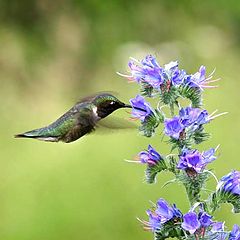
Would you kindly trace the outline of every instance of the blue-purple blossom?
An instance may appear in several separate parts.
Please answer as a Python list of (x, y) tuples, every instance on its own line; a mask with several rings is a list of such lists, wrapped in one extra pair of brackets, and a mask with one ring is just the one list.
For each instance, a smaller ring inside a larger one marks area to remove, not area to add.
[(155, 213), (150, 210), (147, 210), (146, 212), (149, 218), (149, 222), (143, 221), (142, 221), (144, 224), (146, 229), (149, 229), (153, 231), (153, 232), (160, 229), (161, 225), (161, 220), (160, 216), (159, 216)]
[(188, 86), (192, 88), (196, 88), (202, 90), (205, 88), (213, 88), (217, 86), (208, 85), (219, 80), (211, 80), (213, 73), (206, 77), (206, 70), (205, 66), (200, 66), (199, 71), (194, 74), (188, 75), (185, 71), (178, 68), (178, 61), (173, 61), (167, 64), (162, 67), (157, 62), (156, 58), (151, 55), (147, 55), (145, 58), (140, 61), (132, 58), (128, 65), (130, 69), (130, 74), (123, 74), (119, 73), (120, 76), (126, 77), (131, 81), (135, 81), (138, 83), (146, 83), (156, 89), (160, 89), (161, 85), (169, 81), (169, 86), (173, 85), (174, 86)]
[(131, 71), (131, 75), (127, 76), (130, 80), (134, 80), (139, 83), (143, 81), (147, 83), (153, 87), (158, 89), (163, 82), (164, 81), (163, 74), (163, 68), (159, 66), (159, 65), (156, 60), (152, 55), (147, 55), (141, 62), (137, 61), (130, 61), (128, 65)]
[(202, 228), (203, 227), (205, 228), (210, 226), (213, 222), (211, 219), (213, 219), (211, 218), (213, 217), (205, 212), (200, 212), (198, 218), (200, 222)]
[(179, 138), (184, 131), (182, 131), (186, 129), (186, 132), (190, 132), (191, 133), (199, 129), (201, 125), (208, 123), (215, 118), (222, 115), (226, 114), (226, 112), (218, 114), (214, 116), (214, 115), (217, 111), (213, 112), (210, 116), (206, 110), (198, 108), (187, 107), (185, 108), (181, 108), (179, 112), (179, 116), (176, 116), (171, 119), (165, 119), (164, 123), (165, 129), (165, 134), (176, 139), (180, 139)]
[(178, 117), (176, 116), (171, 119), (165, 119), (164, 123), (165, 129), (165, 134), (173, 138), (178, 139), (179, 139), (180, 133), (183, 131), (184, 127), (181, 122), (181, 119)]
[(177, 61), (173, 61), (165, 65), (165, 71), (167, 79), (171, 81), (172, 85), (177, 86), (181, 85), (183, 82), (186, 75), (185, 71), (183, 70), (179, 70), (178, 67), (178, 63)]
[[(224, 222), (214, 222), (213, 224), (212, 222), (211, 229), (208, 233), (208, 235), (212, 235), (213, 234), (215, 240), (224, 240), (228, 239), (228, 237), (229, 233), (224, 231), (225, 225), (224, 227)], [(209, 238), (212, 239), (214, 238)]]
[(233, 228), (229, 236), (229, 240), (240, 240), (240, 228), (236, 223), (233, 227)]
[(170, 220), (174, 217), (181, 217), (182, 215), (179, 209), (178, 210), (174, 204), (172, 208), (164, 199), (159, 199), (157, 203), (157, 207), (156, 208), (155, 213), (159, 215), (161, 219), (161, 222), (162, 224)]
[(212, 80), (211, 81), (213, 72), (208, 76), (206, 76), (206, 70), (205, 66), (200, 66), (199, 71), (192, 75), (188, 75), (185, 79), (185, 84), (189, 85), (190, 87), (197, 88), (201, 90), (203, 90), (205, 88), (213, 88), (217, 86), (212, 86), (208, 84), (214, 82), (218, 81), (218, 79), (216, 80)]
[(186, 148), (184, 148), (180, 156), (180, 159), (177, 166), (178, 169), (187, 170), (193, 170), (197, 173), (198, 173), (202, 172), (206, 165), (211, 162), (215, 160), (217, 158), (213, 155), (215, 154), (215, 149), (213, 148), (207, 151), (205, 151), (202, 153), (195, 149), (194, 150), (190, 150)]
[(132, 115), (133, 117), (141, 120), (142, 121), (144, 121), (146, 117), (147, 117), (153, 113), (153, 111), (149, 103), (145, 101), (145, 100), (142, 96), (138, 95), (134, 98), (129, 100), (132, 106)]
[[(198, 215), (194, 212), (191, 211), (189, 212), (183, 216), (182, 228), (188, 231), (192, 234), (196, 232), (197, 230), (201, 230), (200, 233), (200, 234), (204, 234), (205, 230), (206, 229), (213, 226), (213, 224), (217, 224), (212, 221), (212, 216), (203, 211), (200, 211)], [(213, 230), (218, 230), (218, 229), (223, 226), (218, 224), (214, 226), (215, 229)], [(213, 233), (215, 232), (213, 231), (212, 231)], [(199, 231), (198, 232), (199, 234)]]
[(226, 223), (222, 222), (214, 222), (212, 225), (211, 231), (214, 232), (212, 233), (224, 231), (224, 224)]
[(185, 107), (187, 108), (183, 108), (179, 111), (179, 115), (181, 119), (181, 123), (186, 127), (195, 126), (197, 126), (208, 123), (210, 120), (208, 114), (208, 112), (199, 108)]
[(175, 219), (182, 218), (182, 214), (180, 210), (179, 210), (174, 203), (173, 206), (170, 206), (164, 199), (159, 199), (156, 205), (156, 209), (154, 210), (147, 210), (147, 212), (146, 212), (149, 218), (149, 221), (141, 221), (145, 226), (146, 229), (149, 229), (153, 231), (153, 232), (160, 229), (162, 226), (164, 224), (173, 219)]
[(236, 195), (240, 195), (240, 172), (235, 170), (234, 170), (228, 174), (227, 175), (222, 177), (219, 182), (217, 186), (217, 190), (226, 192), (231, 193)]
[(150, 145), (148, 146), (148, 151), (142, 151), (138, 154), (140, 162), (142, 163), (146, 163), (150, 165), (155, 165), (159, 162), (157, 161), (163, 160), (163, 159), (159, 153)]
[(171, 119), (165, 119), (164, 123), (165, 129), (165, 134), (173, 138), (178, 139), (179, 139), (184, 129), (188, 129), (188, 131), (192, 131), (193, 132), (198, 129), (201, 125), (208, 123), (211, 119), (209, 116), (207, 111), (198, 108), (186, 107), (187, 108), (182, 108), (179, 112), (179, 116), (176, 116)]
[(190, 212), (188, 213), (183, 216), (183, 220), (182, 225), (181, 223), (182, 228), (188, 231), (192, 234), (196, 232), (196, 230), (200, 228), (201, 225), (198, 219), (198, 217), (196, 213), (194, 212)]

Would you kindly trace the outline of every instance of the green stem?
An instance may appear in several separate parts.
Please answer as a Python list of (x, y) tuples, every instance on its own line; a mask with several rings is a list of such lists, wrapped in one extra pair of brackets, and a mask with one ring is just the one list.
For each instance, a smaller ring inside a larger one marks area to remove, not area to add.
[(192, 186), (188, 184), (186, 184), (184, 185), (186, 190), (187, 194), (190, 204), (190, 206), (193, 206), (195, 203), (200, 202), (200, 192), (199, 188), (195, 188)]

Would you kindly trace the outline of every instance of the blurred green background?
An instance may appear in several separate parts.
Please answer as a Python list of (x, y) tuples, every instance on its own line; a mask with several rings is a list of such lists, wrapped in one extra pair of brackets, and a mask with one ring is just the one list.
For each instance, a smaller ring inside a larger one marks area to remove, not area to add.
[[(195, 72), (201, 64), (206, 65), (209, 73), (216, 67), (215, 78), (222, 77), (218, 89), (205, 91), (205, 106), (210, 112), (216, 109), (230, 112), (207, 126), (207, 130), (212, 133), (213, 138), (199, 148), (206, 149), (221, 143), (219, 158), (211, 166), (219, 177), (235, 168), (239, 170), (240, 116), (240, 81), (239, 77), (240, 49), (240, 3), (236, 1), (183, 1), (172, 0), (161, 1), (67, 0), (53, 1), (49, 0), (0, 0), (0, 81), (1, 111), (0, 172), (0, 240), (59, 240), (96, 239), (100, 240), (117, 239), (152, 239), (151, 233), (143, 232), (135, 217), (146, 218), (145, 211), (150, 205), (149, 200), (156, 201), (160, 196), (176, 203), (185, 213), (188, 209), (185, 192), (181, 186), (171, 185), (166, 188), (160, 187), (173, 176), (162, 174), (155, 185), (147, 185), (143, 180), (145, 166), (126, 163), (123, 159), (131, 159), (150, 143), (165, 155), (169, 152), (169, 146), (163, 143), (158, 135), (152, 139), (141, 137), (137, 131), (119, 131), (109, 134), (95, 134), (87, 136), (71, 144), (58, 144), (29, 140), (13, 139), (14, 134), (42, 126), (53, 121), (72, 106), (80, 97), (99, 91), (108, 90), (117, 91), (121, 100), (127, 101), (138, 93), (137, 84), (130, 84), (114, 72), (127, 72), (127, 64), (130, 56), (140, 59), (149, 53), (155, 54), (161, 64), (178, 59), (181, 67), (190, 72)], [(232, 215), (230, 206), (224, 205), (216, 215), (218, 220), (226, 221), (226, 225), (231, 228), (234, 223), (240, 223), (240, 216)], [(115, 115), (124, 118), (130, 117), (127, 112), (118, 110)], [(215, 183), (211, 180), (207, 188), (213, 189)]]

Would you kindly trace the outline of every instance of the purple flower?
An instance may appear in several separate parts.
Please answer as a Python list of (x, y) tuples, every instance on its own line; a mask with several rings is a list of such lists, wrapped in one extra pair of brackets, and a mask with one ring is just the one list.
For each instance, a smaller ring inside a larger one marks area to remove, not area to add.
[(186, 127), (193, 126), (193, 125), (198, 126), (209, 122), (208, 112), (206, 110), (198, 109), (200, 108), (185, 107), (187, 108), (182, 108), (179, 112), (179, 116), (180, 116), (182, 124)]
[(178, 69), (173, 72), (171, 80), (172, 80), (172, 83), (174, 86), (178, 86), (182, 84), (184, 80), (184, 78), (186, 74), (184, 70), (180, 70)]
[(174, 204), (172, 208), (164, 199), (159, 199), (157, 203), (157, 207), (155, 211), (160, 217), (161, 218), (161, 222), (162, 224), (170, 220), (175, 217), (181, 217), (182, 215), (179, 209), (178, 209)]
[(138, 83), (142, 81), (147, 83), (151, 85), (153, 87), (158, 89), (163, 82), (164, 81), (163, 74), (163, 68), (160, 67), (157, 62), (155, 58), (151, 55), (147, 55), (141, 62), (137, 61), (130, 61), (129, 63), (129, 67), (131, 70), (131, 75), (126, 77), (130, 79), (137, 81)]
[(229, 240), (239, 240), (240, 238), (240, 228), (236, 223), (233, 227), (233, 228), (229, 236)]
[(180, 135), (183, 131), (186, 128), (191, 131), (195, 131), (197, 129), (203, 124), (208, 123), (211, 119), (208, 114), (206, 110), (203, 110), (198, 108), (186, 107), (187, 108), (182, 108), (179, 112), (179, 116), (180, 117), (176, 116), (171, 119), (165, 119), (164, 123), (165, 129), (165, 134), (176, 139), (179, 139)]
[(147, 117), (153, 113), (152, 109), (149, 103), (146, 102), (142, 96), (138, 95), (136, 97), (130, 100), (130, 102), (132, 106), (132, 116), (141, 120), (142, 121), (144, 121), (146, 117)]
[(190, 87), (197, 88), (201, 90), (203, 90), (205, 88), (214, 88), (217, 86), (212, 86), (208, 84), (214, 82), (218, 81), (219, 80), (211, 80), (212, 78), (212, 72), (207, 78), (206, 75), (206, 70), (205, 66), (200, 66), (199, 71), (192, 75), (188, 75), (185, 79), (185, 84), (189, 85)]
[(141, 221), (145, 226), (146, 229), (151, 229), (153, 232), (160, 229), (162, 226), (164, 224), (173, 219), (180, 218), (182, 218), (182, 214), (175, 204), (172, 205), (174, 206), (170, 206), (164, 199), (159, 199), (156, 205), (156, 209), (154, 210), (147, 210), (147, 214), (149, 218), (149, 221)]
[(212, 225), (211, 231), (214, 232), (212, 233), (224, 231), (224, 222), (214, 222)]
[(164, 65), (165, 71), (168, 72), (178, 69), (178, 61), (173, 61), (169, 62), (169, 63)]
[(146, 212), (149, 218), (149, 222), (144, 221), (143, 223), (145, 224), (146, 228), (147, 229), (151, 229), (153, 232), (160, 229), (161, 225), (161, 220), (160, 216), (159, 216), (150, 210), (147, 210)]
[(219, 182), (217, 186), (217, 190), (220, 191), (222, 191), (238, 195), (240, 195), (240, 172), (235, 170), (234, 170), (227, 175), (222, 177)]
[(194, 212), (190, 212), (186, 214), (183, 217), (183, 223), (181, 224), (182, 228), (188, 231), (192, 234), (196, 232), (197, 229), (201, 226), (199, 221), (198, 218), (197, 214)]
[(141, 163), (146, 163), (150, 165), (154, 165), (158, 163), (157, 162), (163, 159), (159, 153), (150, 145), (149, 146), (147, 151), (141, 151), (139, 154), (139, 158)]
[(165, 134), (173, 138), (178, 139), (179, 139), (180, 133), (183, 131), (184, 127), (181, 122), (180, 118), (176, 116), (171, 119), (165, 119), (164, 123), (165, 129)]
[(203, 227), (205, 228), (210, 226), (213, 222), (211, 219), (212, 219), (212, 216), (208, 214), (205, 212), (200, 212), (198, 217), (202, 228)]
[(190, 150), (186, 148), (184, 148), (181, 153), (177, 168), (179, 169), (188, 170), (193, 170), (197, 173), (200, 173), (204, 169), (206, 165), (216, 159), (215, 155), (214, 157), (215, 151), (215, 149), (211, 149), (202, 153), (195, 149), (196, 150)]
[(178, 67), (178, 63), (177, 61), (171, 62), (165, 65), (165, 72), (167, 76), (167, 79), (171, 80), (171, 82), (174, 86), (178, 86), (182, 84), (184, 80), (186, 74), (184, 70), (179, 70)]
[[(212, 223), (211, 227), (212, 227), (210, 231), (208, 232), (208, 236), (209, 235), (213, 234), (214, 237), (214, 239), (219, 240), (224, 240), (228, 239), (228, 235), (229, 235), (228, 233), (224, 231), (224, 222), (215, 222), (213, 223)], [(212, 239), (213, 239), (213, 238), (209, 238)]]
[[(215, 234), (213, 233), (224, 231), (224, 223), (214, 223), (212, 220), (212, 216), (203, 211), (199, 211), (198, 215), (194, 212), (191, 211), (189, 212), (183, 216), (183, 219), (182, 228), (188, 231), (192, 234), (196, 232), (197, 230), (197, 234), (204, 235), (207, 228), (211, 227), (211, 230), (207, 232), (208, 235)], [(226, 239), (224, 238), (215, 238), (218, 239)]]
[(164, 223), (171, 219), (172, 219), (173, 215), (173, 211), (172, 209), (167, 202), (163, 199), (159, 199), (157, 203), (157, 207), (155, 212), (161, 217), (161, 223)]

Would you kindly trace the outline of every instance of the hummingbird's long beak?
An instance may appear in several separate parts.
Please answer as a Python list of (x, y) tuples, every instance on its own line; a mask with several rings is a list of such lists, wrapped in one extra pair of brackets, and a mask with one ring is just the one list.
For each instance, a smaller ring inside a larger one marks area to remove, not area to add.
[[(124, 104), (123, 108), (124, 107), (125, 108), (129, 108), (133, 109), (133, 107), (132, 106), (128, 104)], [(145, 110), (137, 107), (134, 107), (134, 109), (146, 112)]]
[(123, 107), (126, 108), (132, 108), (132, 106), (128, 104), (124, 104)]

